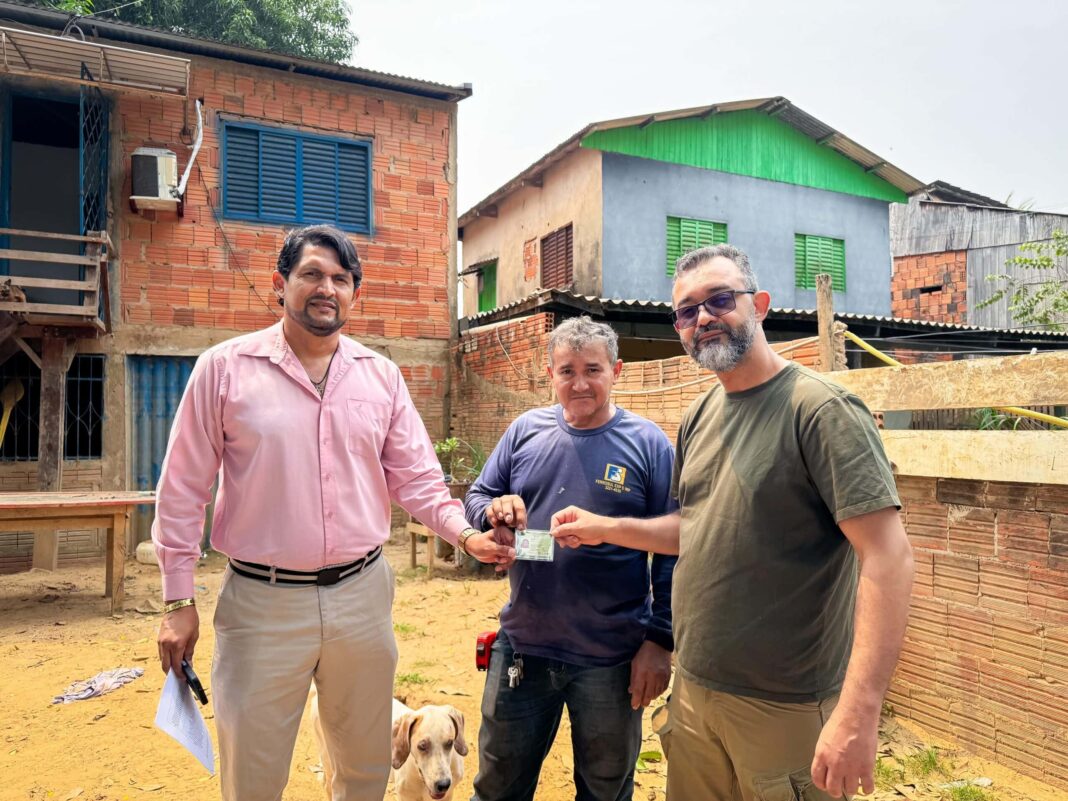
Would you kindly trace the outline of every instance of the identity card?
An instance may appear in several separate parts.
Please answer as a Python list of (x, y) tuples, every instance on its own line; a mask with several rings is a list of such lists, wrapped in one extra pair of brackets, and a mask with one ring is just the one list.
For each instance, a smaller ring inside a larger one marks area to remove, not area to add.
[(539, 561), (553, 561), (554, 541), (548, 530), (525, 529), (515, 531), (515, 550), (517, 559)]

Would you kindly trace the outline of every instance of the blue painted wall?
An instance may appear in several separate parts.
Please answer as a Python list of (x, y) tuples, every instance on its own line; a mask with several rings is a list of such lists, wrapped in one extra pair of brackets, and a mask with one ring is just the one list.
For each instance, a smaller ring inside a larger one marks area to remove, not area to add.
[(773, 307), (816, 309), (815, 291), (794, 287), (794, 233), (801, 233), (845, 239), (847, 292), (834, 294), (836, 311), (889, 315), (891, 268), (888, 202), (611, 153), (603, 153), (602, 174), (603, 208), (603, 297), (624, 299), (671, 300), (671, 280), (666, 274), (666, 217), (670, 215), (727, 222), (729, 242), (747, 251), (761, 287), (771, 293)]

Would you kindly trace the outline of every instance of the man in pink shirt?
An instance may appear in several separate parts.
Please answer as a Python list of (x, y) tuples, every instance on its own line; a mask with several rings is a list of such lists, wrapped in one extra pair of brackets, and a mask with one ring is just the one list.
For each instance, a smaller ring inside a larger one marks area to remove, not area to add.
[[(339, 333), (360, 291), (362, 271), (354, 246), (342, 232), (330, 226), (312, 226), (289, 233), (279, 257), (272, 284), (285, 313), (280, 324), (213, 346), (198, 359), (176, 415), (158, 489), (156, 518), (152, 532), (161, 568), (166, 605), (157, 643), (164, 673), (192, 658), (200, 627), (192, 586), (205, 511), (216, 476), (221, 474), (212, 530), (212, 546), (230, 558), (214, 617), (216, 637), (212, 681), (221, 764), (222, 795), (228, 801), (281, 798), (304, 705), (314, 680), (334, 801), (382, 798), (389, 773), (392, 684), (397, 655), (392, 626), (393, 573), (380, 551), (390, 532), (390, 500), (394, 500), (446, 540), (463, 548), (470, 533), (461, 502), (450, 499), (432, 444), (395, 364)], [(471, 542), (470, 554), (484, 562), (508, 563), (513, 549), (479, 538)]]

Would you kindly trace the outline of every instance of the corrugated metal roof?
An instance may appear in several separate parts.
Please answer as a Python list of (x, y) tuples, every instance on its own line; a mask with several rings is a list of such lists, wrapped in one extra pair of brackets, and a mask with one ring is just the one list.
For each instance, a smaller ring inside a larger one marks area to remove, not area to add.
[[(517, 316), (521, 313), (533, 312), (551, 305), (571, 306), (603, 315), (615, 311), (629, 311), (663, 315), (665, 322), (672, 307), (669, 301), (601, 298), (558, 289), (544, 289), (493, 310), (487, 311), (466, 319), (469, 328)], [(1000, 329), (978, 326), (866, 314), (836, 312), (835, 318), (844, 322), (889, 325), (921, 331), (938, 331), (972, 333), (981, 335), (1022, 337), (1061, 340), (1068, 340), (1068, 332), (1038, 331), (1027, 329)], [(816, 321), (818, 313), (813, 309), (773, 308), (769, 310), (769, 320), (795, 319)]]
[[(130, 49), (7, 27), (0, 27), (0, 71), (34, 77), (58, 79), (76, 83), (88, 83), (127, 90), (142, 91), (184, 98), (187, 94), (190, 60), (147, 51)], [(85, 77), (85, 70), (89, 71), (92, 77)]]
[(592, 132), (634, 126), (645, 126), (653, 123), (747, 110), (756, 110), (778, 118), (818, 143), (832, 149), (906, 193), (911, 194), (924, 188), (925, 184), (865, 148), (858, 143), (794, 105), (785, 97), (772, 97), (722, 103), (684, 109), (673, 110), (591, 123), (528, 167), (515, 177), (471, 208), (458, 219), (460, 229), (478, 217), (487, 209), (494, 206), (529, 180), (540, 176), (547, 169), (579, 147), (582, 140)]
[[(118, 21), (93, 17), (78, 19), (78, 26), (88, 36), (155, 47), (163, 49), (224, 59), (306, 75), (325, 78), (424, 97), (455, 102), (471, 96), (471, 85), (454, 86), (265, 50), (231, 44)], [(63, 30), (72, 14), (10, 0), (1, 0), (0, 5), (0, 19), (52, 30)]]

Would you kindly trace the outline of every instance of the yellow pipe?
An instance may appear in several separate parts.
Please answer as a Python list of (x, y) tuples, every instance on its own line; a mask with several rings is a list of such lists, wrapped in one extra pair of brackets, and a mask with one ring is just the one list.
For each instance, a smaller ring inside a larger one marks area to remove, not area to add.
[[(993, 407), (998, 411), (1029, 418), (1062, 428), (1068, 428), (1068, 420), (1027, 409), (1019, 407), (1009, 406), (1007, 407)], [(883, 353), (848, 330), (843, 331), (845, 337), (875, 357), (887, 364), (899, 367), (904, 366), (902, 363)]]

